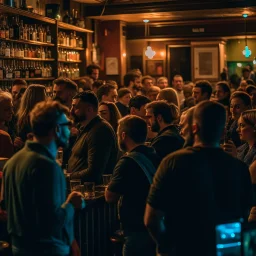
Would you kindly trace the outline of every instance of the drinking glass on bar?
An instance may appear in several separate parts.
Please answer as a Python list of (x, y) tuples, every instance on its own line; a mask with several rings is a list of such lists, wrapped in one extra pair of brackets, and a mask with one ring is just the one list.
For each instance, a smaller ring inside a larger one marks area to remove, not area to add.
[(72, 179), (74, 180), (70, 180), (70, 186), (71, 192), (74, 191), (78, 191), (76, 190), (77, 188), (77, 187), (81, 185), (81, 180), (79, 179), (80, 180)]
[(91, 199), (95, 197), (95, 182), (84, 182), (84, 191), (85, 199)]
[(112, 174), (106, 174), (102, 175), (103, 180), (103, 184), (104, 186), (108, 186), (108, 184), (109, 184), (111, 180)]

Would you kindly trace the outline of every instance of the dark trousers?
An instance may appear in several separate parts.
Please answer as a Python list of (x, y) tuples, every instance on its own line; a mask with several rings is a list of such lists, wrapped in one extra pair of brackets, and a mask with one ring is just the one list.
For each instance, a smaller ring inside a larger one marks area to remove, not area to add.
[(123, 247), (123, 256), (142, 256), (140, 255), (155, 256), (156, 254), (156, 246), (154, 242), (150, 236), (148, 232), (132, 232), (125, 236), (125, 241)]

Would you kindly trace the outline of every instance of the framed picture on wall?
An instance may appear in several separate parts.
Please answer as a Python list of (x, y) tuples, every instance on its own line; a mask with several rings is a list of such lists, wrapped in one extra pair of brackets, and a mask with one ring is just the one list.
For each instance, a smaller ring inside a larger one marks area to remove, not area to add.
[(146, 71), (145, 75), (156, 76), (163, 76), (164, 74), (164, 60), (146, 60)]
[(106, 60), (106, 75), (117, 75), (119, 74), (118, 67), (118, 58), (114, 57), (107, 57)]
[(193, 59), (194, 69), (193, 68), (194, 75), (194, 79), (201, 79), (218, 80), (219, 74), (219, 50), (217, 46), (215, 47), (194, 47), (193, 51), (194, 61)]

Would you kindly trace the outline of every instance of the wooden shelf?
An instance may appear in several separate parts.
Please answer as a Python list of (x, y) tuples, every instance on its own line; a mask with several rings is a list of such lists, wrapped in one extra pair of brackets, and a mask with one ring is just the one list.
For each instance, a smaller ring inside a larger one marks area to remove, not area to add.
[(2, 14), (6, 13), (10, 14), (23, 16), (37, 20), (47, 23), (52, 24), (56, 24), (56, 20), (50, 18), (34, 13), (24, 10), (18, 8), (14, 8), (9, 6), (3, 5), (1, 3), (0, 12)]
[(1, 56), (0, 59), (11, 60), (9, 59), (20, 60), (24, 60), (39, 61), (52, 62), (56, 60), (54, 59), (47, 59), (35, 58), (31, 58), (23, 57), (25, 58), (17, 57), (9, 57)]
[(82, 28), (69, 24), (63, 22), (59, 22), (58, 20), (58, 27), (62, 29), (71, 30), (79, 32), (92, 33), (94, 32), (91, 30), (87, 30), (89, 29)]
[(57, 46), (60, 48), (67, 49), (78, 50), (76, 51), (81, 51), (85, 50), (85, 48), (75, 47), (60, 45)]
[(51, 47), (49, 46), (54, 46), (54, 44), (41, 42), (37, 41), (27, 40), (20, 40), (10, 39), (6, 39), (0, 38), (0, 41), (5, 41), (19, 43), (29, 44), (34, 45), (47, 46)]
[[(28, 81), (38, 81), (42, 80), (43, 81), (53, 80), (56, 78), (52, 77), (48, 77), (50, 78), (20, 78), (25, 80)], [(0, 79), (0, 81), (13, 81), (17, 79), (18, 78), (14, 78), (10, 79)]]
[(57, 62), (66, 63), (81, 63), (82, 61), (81, 60), (77, 61), (68, 61), (60, 60)]

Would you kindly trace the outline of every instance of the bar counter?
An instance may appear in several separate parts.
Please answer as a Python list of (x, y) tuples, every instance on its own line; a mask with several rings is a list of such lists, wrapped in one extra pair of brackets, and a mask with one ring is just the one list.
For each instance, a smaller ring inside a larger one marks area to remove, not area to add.
[(85, 209), (77, 211), (75, 215), (75, 236), (79, 245), (81, 251), (81, 255), (92, 256), (109, 256), (113, 255), (113, 246), (111, 243), (110, 238), (114, 233), (115, 231), (119, 229), (119, 224), (117, 212), (117, 204), (110, 204), (106, 203), (104, 196), (104, 191), (95, 191), (95, 197), (86, 201), (86, 205)]

